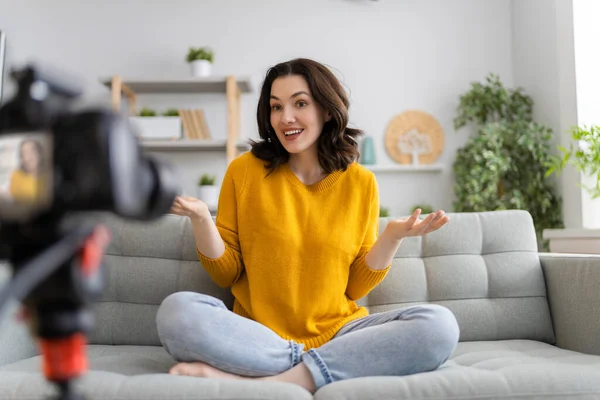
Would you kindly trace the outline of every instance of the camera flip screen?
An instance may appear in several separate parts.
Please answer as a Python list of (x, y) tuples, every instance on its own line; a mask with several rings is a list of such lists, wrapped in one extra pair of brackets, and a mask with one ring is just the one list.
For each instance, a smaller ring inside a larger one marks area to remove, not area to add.
[(24, 132), (24, 133), (0, 135), (0, 219), (15, 221), (20, 221), (28, 219), (43, 210), (50, 207), (52, 201), (53, 175), (53, 145), (52, 136), (46, 132)]

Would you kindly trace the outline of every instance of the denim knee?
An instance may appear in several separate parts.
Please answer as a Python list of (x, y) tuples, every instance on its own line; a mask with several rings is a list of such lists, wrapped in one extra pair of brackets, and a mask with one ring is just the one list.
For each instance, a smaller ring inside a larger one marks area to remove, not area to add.
[(425, 348), (429, 350), (430, 361), (434, 369), (438, 367), (446, 361), (447, 361), (454, 351), (458, 343), (460, 334), (460, 329), (455, 316), (448, 308), (434, 304), (421, 305), (427, 318), (423, 325), (423, 338), (429, 342)]
[[(169, 351), (169, 342), (175, 340), (185, 343), (185, 335), (193, 332), (195, 336), (199, 334), (202, 338), (201, 325), (203, 311), (210, 312), (210, 308), (215, 307), (225, 307), (221, 300), (205, 295), (199, 293), (182, 291), (174, 293), (166, 297), (162, 302), (158, 309), (156, 316), (156, 325), (159, 338), (164, 347)], [(204, 302), (207, 308), (202, 307)]]

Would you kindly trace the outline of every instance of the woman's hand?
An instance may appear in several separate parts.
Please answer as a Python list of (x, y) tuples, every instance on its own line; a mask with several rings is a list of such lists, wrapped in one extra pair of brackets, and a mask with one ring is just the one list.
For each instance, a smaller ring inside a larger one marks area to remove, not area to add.
[(416, 209), (408, 219), (398, 219), (389, 221), (386, 226), (385, 231), (393, 238), (399, 241), (406, 237), (417, 236), (422, 236), (437, 230), (444, 226), (449, 221), (449, 217), (445, 215), (444, 211), (440, 210), (434, 213), (429, 214), (424, 220), (418, 220), (419, 216), (421, 213), (421, 209)]
[(170, 209), (170, 213), (191, 218), (192, 219), (201, 219), (207, 217), (211, 218), (209, 209), (206, 203), (200, 200), (193, 197), (187, 196), (177, 196), (174, 201)]

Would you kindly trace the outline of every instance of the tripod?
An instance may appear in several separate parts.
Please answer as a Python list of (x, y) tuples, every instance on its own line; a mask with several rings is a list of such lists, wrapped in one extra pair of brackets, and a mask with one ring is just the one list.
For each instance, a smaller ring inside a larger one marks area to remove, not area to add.
[(81, 226), (65, 234), (58, 233), (57, 223), (31, 225), (2, 226), (0, 233), (0, 243), (6, 243), (7, 238), (14, 242), (11, 260), (16, 274), (0, 293), (0, 310), (11, 296), (22, 301), (22, 315), (30, 327), (32, 334), (37, 340), (42, 357), (42, 368), (45, 378), (56, 385), (59, 391), (56, 400), (84, 400), (83, 396), (75, 391), (73, 384), (75, 379), (85, 373), (88, 367), (87, 357), (85, 353), (86, 335), (93, 328), (94, 318), (88, 305), (100, 296), (104, 287), (105, 271), (102, 265), (103, 252), (110, 239), (109, 231), (103, 226)]

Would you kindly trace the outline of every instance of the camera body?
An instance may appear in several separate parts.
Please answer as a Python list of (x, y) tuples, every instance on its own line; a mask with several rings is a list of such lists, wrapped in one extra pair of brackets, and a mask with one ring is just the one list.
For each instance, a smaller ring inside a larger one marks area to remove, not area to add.
[[(12, 74), (18, 84), (18, 91), (14, 98), (0, 109), (0, 150), (9, 139), (24, 141), (29, 139), (34, 152), (38, 152), (39, 161), (37, 174), (43, 178), (35, 182), (35, 190), (29, 192), (29, 196), (11, 197), (10, 191), (0, 198), (0, 221), (27, 222), (47, 212), (59, 216), (71, 211), (106, 210), (127, 218), (146, 220), (155, 218), (167, 212), (178, 190), (176, 178), (170, 167), (159, 163), (154, 159), (143, 157), (135, 133), (126, 116), (109, 109), (92, 109), (75, 113), (68, 110), (72, 101), (81, 94), (77, 87), (58, 76), (46, 73), (39, 68), (30, 66)], [(15, 157), (22, 160), (25, 149), (16, 149)], [(14, 167), (24, 169), (22, 164)]]
[(110, 239), (107, 228), (82, 223), (69, 231), (62, 224), (69, 213), (91, 211), (107, 211), (128, 219), (151, 220), (167, 214), (179, 190), (179, 185), (171, 167), (143, 155), (136, 134), (127, 117), (109, 109), (98, 108), (74, 112), (71, 105), (82, 93), (72, 80), (31, 65), (11, 73), (18, 86), (17, 94), (0, 109), (0, 259), (8, 260), (13, 269), (13, 278), (0, 293), (0, 311), (9, 297), (21, 301), (32, 334), (40, 341), (45, 378), (58, 384), (61, 390), (61, 398), (78, 398), (71, 391), (71, 381), (86, 371), (84, 336), (95, 326), (89, 303), (99, 298), (104, 288), (105, 272), (102, 262), (103, 251)]

